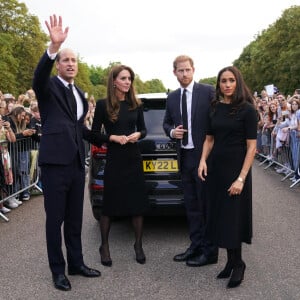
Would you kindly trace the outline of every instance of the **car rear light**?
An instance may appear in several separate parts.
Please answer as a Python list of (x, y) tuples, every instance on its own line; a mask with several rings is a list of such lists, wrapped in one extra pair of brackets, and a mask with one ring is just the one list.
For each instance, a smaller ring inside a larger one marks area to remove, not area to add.
[(90, 190), (97, 191), (103, 191), (104, 190), (104, 186), (103, 185), (91, 184), (90, 186)]
[(102, 145), (100, 146), (102, 147), (98, 147), (94, 145), (92, 145), (91, 149), (91, 153), (93, 157), (97, 156), (99, 154), (106, 154), (107, 152), (107, 146), (108, 145), (104, 144)]

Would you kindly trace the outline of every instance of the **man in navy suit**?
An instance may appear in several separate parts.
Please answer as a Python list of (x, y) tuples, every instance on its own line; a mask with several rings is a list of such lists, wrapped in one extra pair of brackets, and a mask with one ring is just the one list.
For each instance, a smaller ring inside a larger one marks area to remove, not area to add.
[(170, 93), (167, 98), (163, 127), (166, 134), (177, 141), (178, 160), (182, 178), (185, 205), (191, 243), (185, 252), (179, 254), (174, 256), (174, 261), (186, 261), (187, 266), (201, 266), (209, 264), (216, 263), (218, 259), (218, 249), (209, 242), (205, 237), (205, 230), (207, 210), (207, 205), (205, 196), (204, 183), (198, 178), (198, 168), (206, 133), (206, 126), (208, 114), (211, 102), (214, 97), (215, 91), (212, 86), (201, 84), (194, 82), (193, 77), (195, 69), (193, 60), (189, 56), (181, 55), (176, 58), (173, 63), (173, 72), (180, 84), (180, 88)]
[[(60, 49), (68, 34), (68, 27), (63, 31), (62, 26), (62, 18), (52, 15), (46, 25), (49, 31), (51, 42), (47, 50), (42, 57), (34, 73), (33, 88), (36, 94), (41, 117), (42, 133), (40, 141), (39, 160), (43, 190), (46, 216), (46, 235), (48, 259), (54, 285), (58, 289), (66, 291), (71, 289), (71, 285), (65, 273), (65, 261), (62, 250), (62, 242), (61, 227), (64, 222), (63, 228), (69, 275), (81, 275), (87, 277), (97, 277), (101, 275), (99, 271), (89, 268), (84, 264), (82, 250), (81, 236), (85, 177), (84, 163), (85, 155), (83, 138), (97, 144), (97, 139), (84, 125), (84, 118), (88, 109), (88, 105), (81, 90), (74, 85), (74, 79), (78, 72), (77, 57), (71, 49)], [(58, 76), (50, 77), (51, 70), (55, 63)]]

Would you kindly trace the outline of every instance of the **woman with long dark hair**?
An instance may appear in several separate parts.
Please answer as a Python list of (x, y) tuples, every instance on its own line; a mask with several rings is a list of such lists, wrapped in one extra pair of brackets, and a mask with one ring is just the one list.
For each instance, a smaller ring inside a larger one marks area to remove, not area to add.
[(213, 102), (208, 120), (208, 128), (198, 171), (199, 177), (204, 181), (207, 177), (208, 190), (209, 214), (207, 226), (207, 234), (209, 239), (220, 248), (227, 248), (227, 262), (225, 268), (218, 274), (217, 278), (230, 278), (227, 287), (232, 288), (238, 286), (243, 281), (246, 265), (242, 258), (242, 242), (250, 244), (252, 236), (252, 194), (251, 167), (256, 151), (257, 123), (257, 116), (252, 95), (247, 87), (239, 70), (233, 66), (229, 66), (220, 71), (217, 78), (216, 97)]

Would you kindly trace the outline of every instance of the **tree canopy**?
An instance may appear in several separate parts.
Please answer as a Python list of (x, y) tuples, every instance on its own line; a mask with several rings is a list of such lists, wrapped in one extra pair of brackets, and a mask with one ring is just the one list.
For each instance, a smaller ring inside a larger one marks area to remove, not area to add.
[(275, 23), (270, 25), (268, 29), (264, 30), (257, 36), (255, 40), (245, 47), (239, 58), (235, 60), (233, 64), (240, 69), (243, 74), (245, 80), (252, 90), (260, 92), (267, 84), (274, 84), (283, 94), (292, 94), (296, 88), (300, 88), (300, 42), (300, 6), (293, 6), (284, 11), (282, 15)]
[(0, 65), (0, 80), (1, 84), (0, 88), (3, 92), (18, 93), (22, 93), (31, 87), (32, 75), (39, 58), (44, 50), (47, 37), (41, 30), (39, 21), (37, 17), (29, 14), (26, 5), (15, 0), (2, 0), (0, 3), (0, 51), (1, 58)]

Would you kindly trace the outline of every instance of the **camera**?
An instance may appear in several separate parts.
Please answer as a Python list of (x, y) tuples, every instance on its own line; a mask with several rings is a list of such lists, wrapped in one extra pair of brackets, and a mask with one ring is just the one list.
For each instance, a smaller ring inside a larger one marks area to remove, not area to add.
[(36, 134), (39, 135), (41, 135), (41, 124), (37, 123), (35, 124), (32, 126), (31, 125), (31, 129), (34, 129)]

